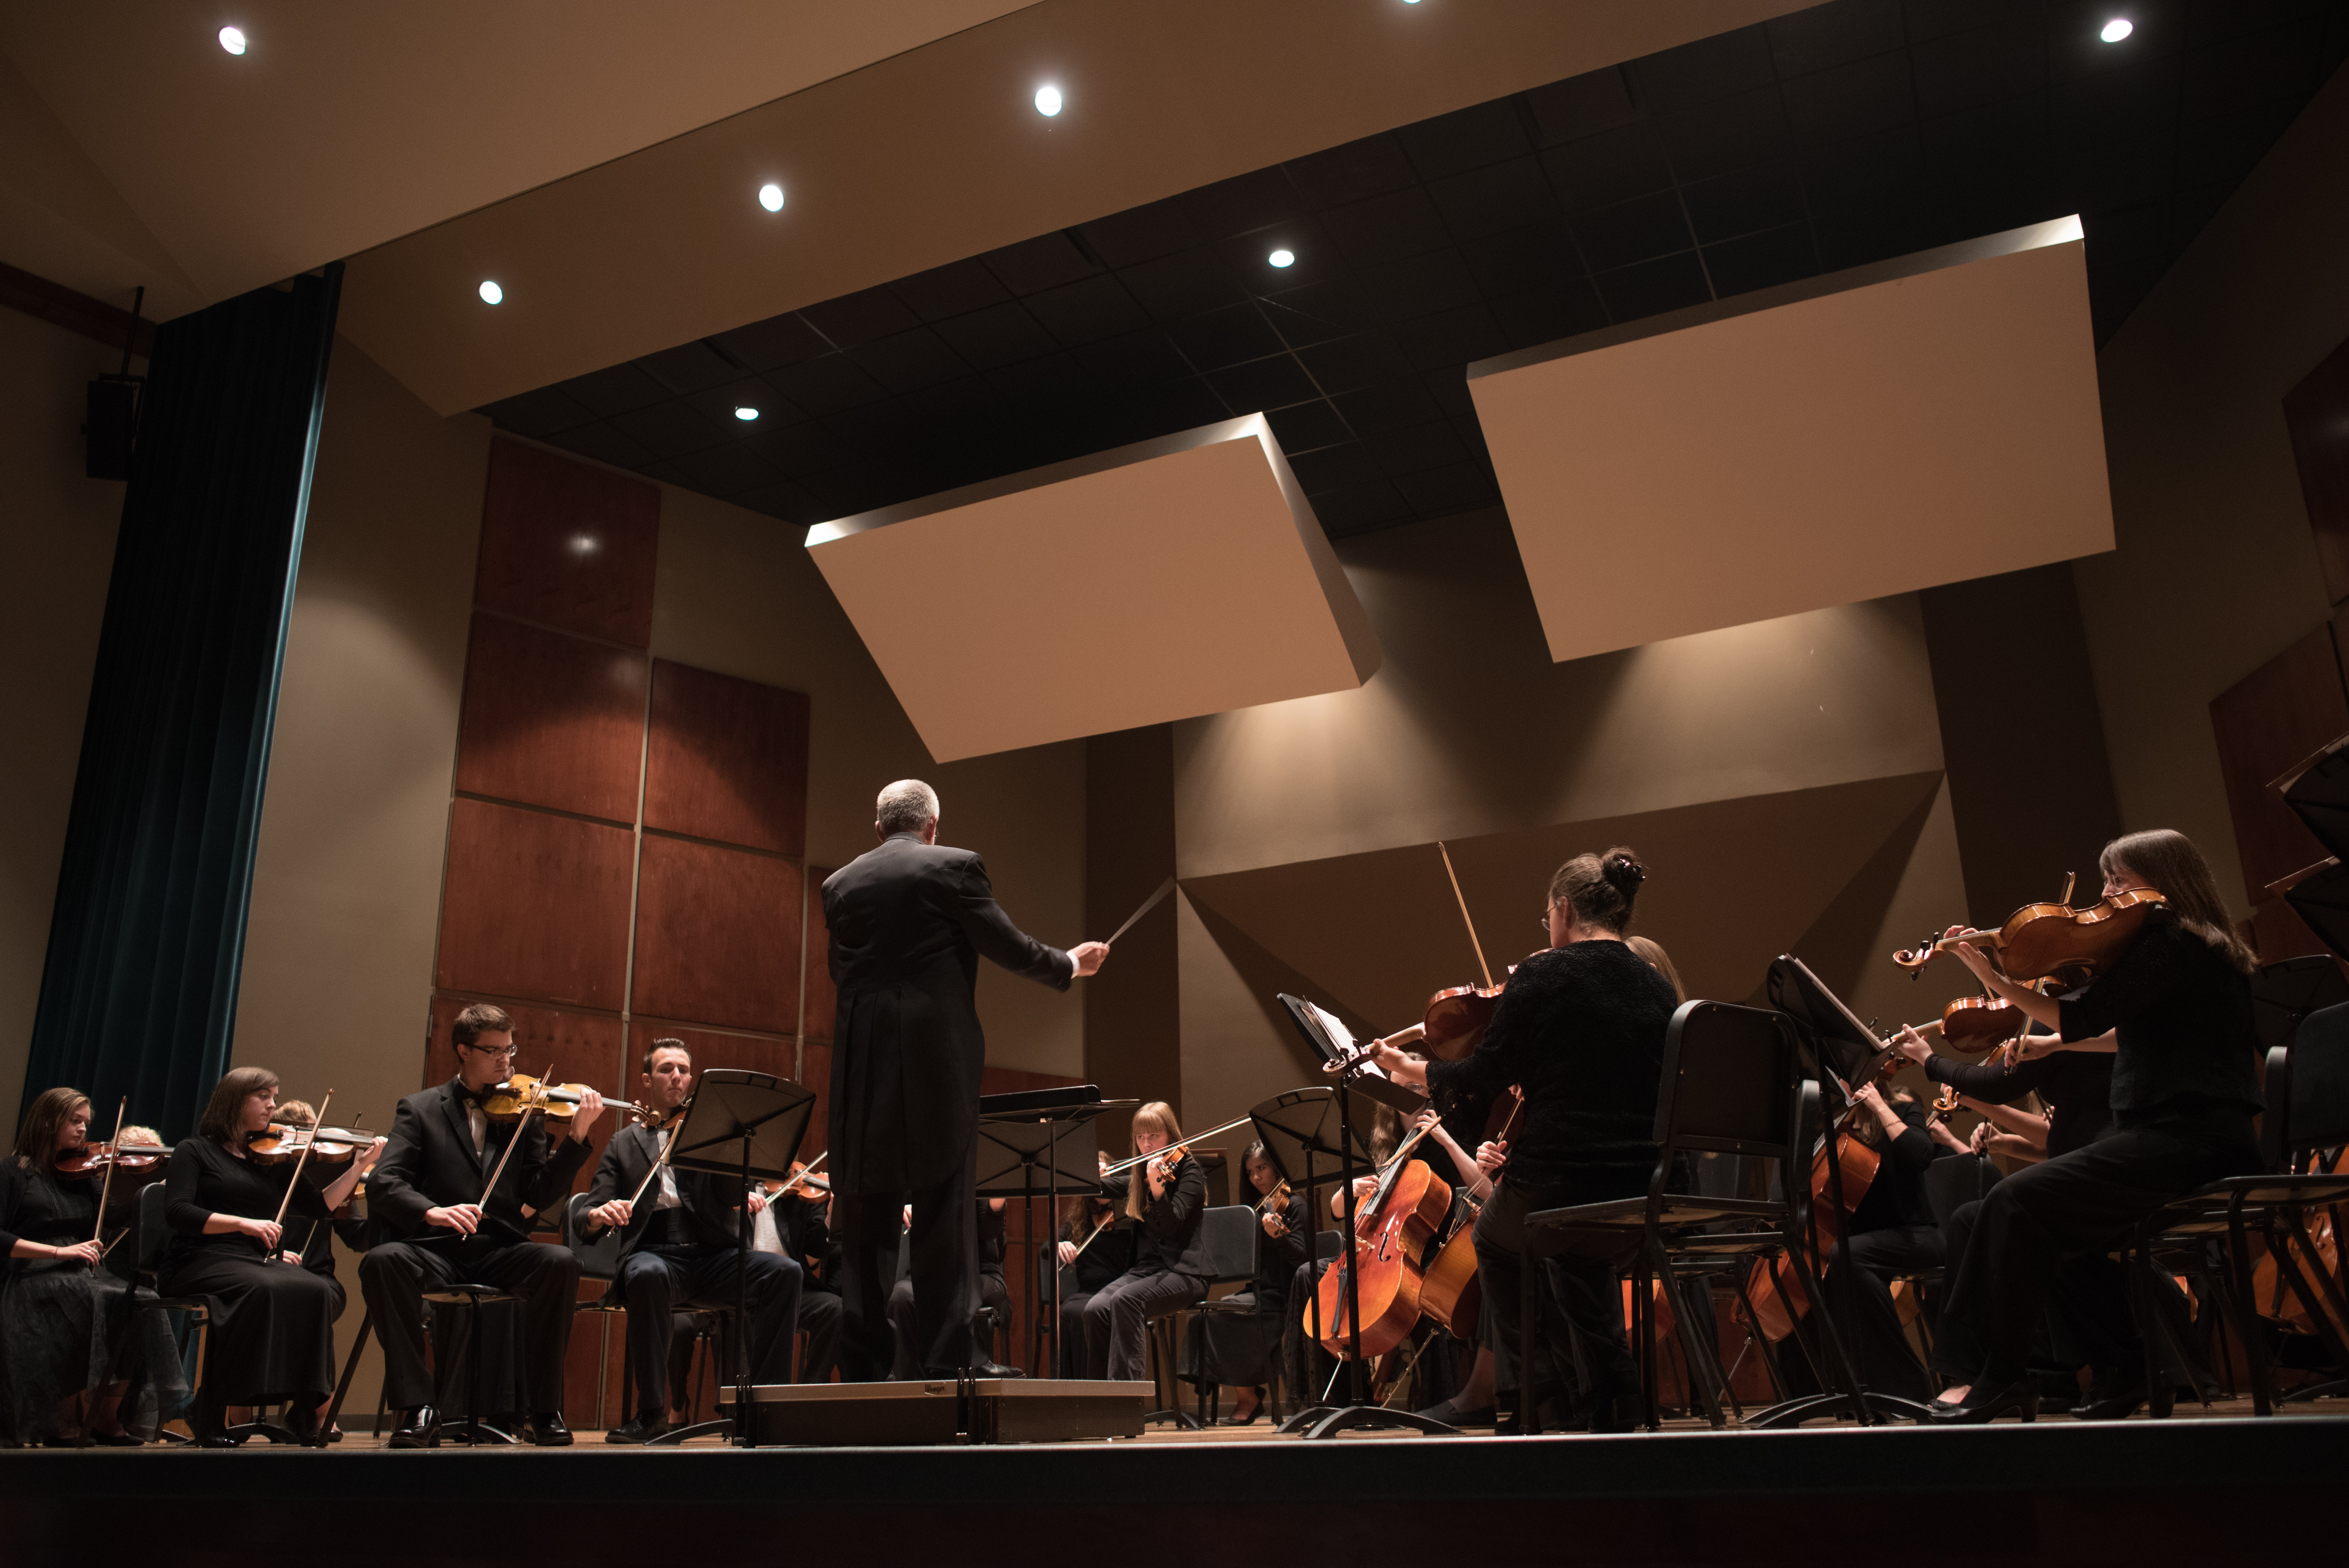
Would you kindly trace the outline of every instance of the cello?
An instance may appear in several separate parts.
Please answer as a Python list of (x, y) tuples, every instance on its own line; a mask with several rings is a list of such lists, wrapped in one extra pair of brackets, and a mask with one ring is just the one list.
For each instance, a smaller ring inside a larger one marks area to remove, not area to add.
[[(1809, 1181), (1813, 1273), (1824, 1275), (1826, 1259), (1842, 1237), (1842, 1222), (1856, 1211), (1872, 1185), (1881, 1163), (1881, 1154), (1852, 1134), (1852, 1121), (1860, 1106), (1850, 1087), (1829, 1072), (1847, 1101), (1834, 1121), (1831, 1137), (1823, 1135), (1812, 1156)], [(1749, 1270), (1746, 1295), (1751, 1308), (1752, 1326), (1774, 1343), (1785, 1339), (1809, 1305), (1798, 1277), (1775, 1275), (1764, 1257), (1755, 1257)], [(1837, 1204), (1828, 1184), (1839, 1170), (1842, 1202)], [(1887, 1075), (1901, 1059), (1894, 1056), (1886, 1061), (1881, 1071)], [(1830, 1166), (1830, 1150), (1837, 1159), (1833, 1171)]]
[(1299, 1319), (1305, 1334), (1312, 1336), (1316, 1305), (1322, 1331), (1319, 1342), (1340, 1360), (1350, 1359), (1355, 1343), (1347, 1312), (1349, 1270), (1357, 1275), (1353, 1293), (1361, 1308), (1361, 1354), (1366, 1361), (1381, 1357), (1398, 1346), (1420, 1319), (1429, 1244), (1438, 1233), (1452, 1202), (1452, 1189), (1411, 1152), (1425, 1135), (1423, 1130), (1407, 1139), (1380, 1172), (1371, 1199), (1356, 1211), (1352, 1258), (1325, 1271), (1317, 1285), (1317, 1303), (1307, 1303)]

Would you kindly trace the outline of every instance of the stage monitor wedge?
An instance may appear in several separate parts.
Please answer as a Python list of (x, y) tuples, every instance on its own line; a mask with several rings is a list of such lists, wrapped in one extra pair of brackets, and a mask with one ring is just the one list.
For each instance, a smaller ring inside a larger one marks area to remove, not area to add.
[(812, 528), (806, 540), (811, 554), (935, 758), (941, 762), (1361, 686), (1381, 663), (1377, 636), (1262, 415), (1251, 415)]
[(2115, 547), (2081, 226), (2071, 217), (1627, 324), (1471, 365), (1468, 383), (1555, 661), (2106, 552)]

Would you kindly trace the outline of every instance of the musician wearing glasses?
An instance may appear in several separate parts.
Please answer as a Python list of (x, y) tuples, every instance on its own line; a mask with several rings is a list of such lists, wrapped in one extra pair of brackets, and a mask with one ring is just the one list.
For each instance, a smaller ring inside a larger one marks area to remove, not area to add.
[(450, 1031), (460, 1067), (456, 1078), (401, 1100), (387, 1146), (369, 1183), (370, 1215), (398, 1237), (367, 1251), (359, 1265), (361, 1286), (385, 1353), (385, 1401), (401, 1412), (388, 1446), (422, 1447), (430, 1441), (437, 1425), (431, 1376), (426, 1366), (423, 1292), (461, 1280), (520, 1295), (530, 1411), (527, 1435), (538, 1446), (568, 1446), (573, 1439), (562, 1416), (564, 1367), (581, 1266), (568, 1248), (530, 1240), (531, 1218), (564, 1199), (589, 1152), (585, 1136), (604, 1109), (602, 1097), (591, 1088), (581, 1096), (568, 1136), (557, 1143), (536, 1115), (508, 1122), (492, 1121), (483, 1107), (491, 1090), (507, 1079), (514, 1054), (512, 1018), (494, 1005), (474, 1004), (460, 1013)]
[[(751, 1380), (761, 1385), (790, 1381), (793, 1334), (802, 1298), (803, 1271), (795, 1258), (752, 1249), (738, 1269), (738, 1235), (745, 1209), (742, 1180), (672, 1168), (663, 1157), (671, 1132), (635, 1124), (617, 1130), (606, 1146), (587, 1197), (586, 1230), (625, 1229), (626, 1241), (611, 1291), (624, 1305), (636, 1399), (635, 1417), (605, 1434), (616, 1444), (647, 1443), (667, 1431), (668, 1355), (678, 1308), (733, 1308), (740, 1298), (748, 1309)], [(681, 1040), (655, 1040), (641, 1060), (647, 1105), (663, 1117), (680, 1109), (692, 1095), (695, 1077), (690, 1052)], [(735, 1351), (729, 1337), (719, 1358), (730, 1376)], [(753, 1192), (748, 1201), (753, 1215), (767, 1207), (764, 1193)]]

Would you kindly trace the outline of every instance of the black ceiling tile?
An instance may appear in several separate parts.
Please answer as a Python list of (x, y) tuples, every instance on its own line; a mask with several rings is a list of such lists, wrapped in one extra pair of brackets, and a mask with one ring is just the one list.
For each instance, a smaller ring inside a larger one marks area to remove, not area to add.
[(2175, 163), (2167, 137), (2134, 143), (2114, 143), (2072, 150), (2054, 160), (2053, 191), (2065, 211), (2100, 211), (2159, 202), (2169, 194)]
[(2044, 50), (2040, 47), (2041, 25), (2029, 19), (2021, 18), (1921, 43), (1910, 51), (1918, 114), (1928, 117), (1969, 108), (2036, 91), (2045, 84)]
[(1478, 287), (1487, 298), (1552, 287), (1567, 279), (1583, 276), (1586, 271), (1566, 221), (1556, 219), (1462, 244), (1461, 253)]
[(1015, 295), (1025, 295), (1058, 286), (1100, 271), (1062, 232), (1056, 231), (988, 253), (981, 259), (998, 280)]
[(1304, 206), (1283, 169), (1278, 165), (1229, 179), (1184, 194), (1175, 199), (1194, 222), (1209, 237), (1218, 239), (1240, 234), (1298, 217)]
[(2131, 70), (2107, 72), (2060, 82), (2051, 88), (2047, 98), (2047, 133), (2055, 139), (2109, 139), (2150, 135), (2173, 126), (2179, 93), (2180, 57), (2174, 53), (2154, 57)]
[(1381, 472), (1389, 476), (1403, 475), (1470, 459), (1470, 455), (1448, 421), (1438, 420), (1381, 434), (1370, 449)]
[(1916, 113), (1906, 55), (1880, 56), (1788, 80), (1781, 87), (1789, 125), (1797, 138), (1813, 145), (1865, 137), (1912, 122)]
[(482, 407), (479, 411), (490, 416), (498, 426), (533, 438), (546, 438), (560, 431), (589, 422), (594, 417), (589, 410), (558, 387), (547, 387)]
[(2231, 183), (2241, 181), (2295, 116), (2293, 104), (2287, 101), (2263, 105), (2223, 121), (2207, 121), (2181, 129), (2177, 179), (2181, 186), (2195, 186), (2221, 181)]
[(697, 340), (652, 355), (641, 356), (634, 362), (674, 392), (681, 394), (699, 391), (739, 378), (743, 369), (700, 340)]
[(1392, 337), (1386, 333), (1365, 333), (1299, 348), (1297, 356), (1323, 392), (1333, 394), (1408, 376), (1412, 368)]
[(824, 519), (802, 486), (785, 480), (730, 497), (734, 504), (804, 527)]
[(1820, 268), (1808, 224), (1797, 224), (1745, 235), (1704, 248), (1703, 258), (1715, 295), (1723, 298), (1816, 274)]
[(916, 317), (897, 296), (885, 288), (872, 288), (802, 308), (800, 315), (835, 345), (844, 347), (913, 328), (918, 325)]
[(856, 366), (895, 394), (968, 376), (970, 369), (931, 328), (920, 327), (875, 340), (850, 351), (849, 356)]
[(1121, 270), (1119, 275), (1130, 292), (1151, 315), (1162, 322), (1170, 322), (1244, 300), (1247, 296), (1215, 247), (1201, 247)]
[(1702, 179), (1780, 157), (1792, 141), (1781, 93), (1774, 88), (1741, 95), (1659, 119), (1655, 133), (1680, 181)]
[(670, 460), (657, 459), (648, 459), (634, 467), (635, 472), (656, 482), (683, 489), (692, 489), (684, 472)]
[(1911, 44), (2006, 20), (2036, 16), (2044, 9), (2044, 0), (1902, 0), (1901, 11), (1907, 35)]
[(1635, 105), (1648, 113), (1667, 113), (1766, 85), (1775, 80), (1773, 61), (1764, 30), (1757, 25), (1724, 33), (1630, 62), (1629, 67)]
[(2329, 0), (2190, 0), (2169, 24), (2182, 29), (2184, 38), (2197, 50), (2240, 42), (2244, 36), (2331, 10)]
[(1165, 200), (1126, 211), (1080, 226), (1078, 232), (1086, 243), (1103, 263), (1112, 268), (1122, 268), (1195, 247), (1207, 239), (1175, 200)]
[(1595, 281), (1615, 321), (1627, 322), (1708, 301), (1710, 294), (1696, 255), (1692, 252), (1599, 273)]
[(1045, 392), (1070, 399), (1093, 386), (1075, 359), (1066, 353), (1055, 353), (988, 371), (987, 380), (1001, 393), (1015, 397)]
[(1302, 489), (1310, 495), (1360, 484), (1377, 482), (1381, 476), (1380, 468), (1365, 447), (1358, 441), (1321, 449), (1289, 458), (1290, 465)]
[(1243, 304), (1214, 311), (1168, 330), (1169, 339), (1195, 370), (1211, 370), (1278, 353), (1284, 343), (1254, 304)]
[(977, 258), (968, 258), (900, 280), (890, 285), (891, 291), (923, 321), (934, 322), (976, 311), (1008, 299), (1007, 291)]
[[(1327, 278), (1343, 270), (1348, 263), (1319, 217), (1299, 217), (1240, 236), (1220, 241), (1215, 249), (1229, 276), (1247, 291), (1257, 295), (1282, 291)], [(1285, 249), (1292, 258), (1287, 266), (1273, 266), (1270, 256)]]
[(800, 481), (822, 521), (838, 520), (893, 503), (888, 480), (876, 464), (849, 464), (803, 477)]
[(1802, 74), (1902, 47), (1906, 40), (1902, 16), (1898, 4), (1848, 2), (1844, 4), (1816, 5), (1767, 21), (1764, 26), (1776, 70), (1781, 77)]
[(1267, 417), (1277, 439), (1285, 454), (1292, 454), (1352, 439), (1354, 435), (1329, 400), (1317, 400), (1271, 411)]
[(1555, 287), (1511, 295), (1495, 301), (1491, 308), (1512, 348), (1524, 348), (1592, 331), (1608, 325), (1608, 317), (1591, 284), (1583, 277), (1564, 280)]
[(1428, 191), (1452, 236), (1460, 242), (1495, 235), (1555, 218), (1560, 211), (1537, 159), (1528, 156), (1461, 173), (1432, 184)]
[(728, 498), (776, 482), (781, 476), (746, 442), (730, 441), (697, 452), (683, 454), (670, 459), (688, 489), (720, 498)]
[(788, 313), (719, 334), (713, 338), (732, 358), (752, 371), (762, 372), (812, 357), (830, 351), (823, 338), (794, 313)]
[(1444, 247), (1451, 239), (1426, 191), (1416, 187), (1329, 211), (1319, 215), (1323, 226), (1346, 263), (1361, 267)]
[[(1166, 433), (1216, 422), (1228, 417), (1223, 400), (1199, 377), (1187, 376), (1176, 381), (1144, 389), (1133, 401), (1134, 417), (1146, 424), (1153, 432)], [(1328, 405), (1309, 402), (1270, 416), (1278, 438), (1285, 426), (1304, 429), (1318, 410), (1327, 417)]]
[(1619, 67), (1609, 67), (1528, 90), (1523, 97), (1534, 119), (1536, 139), (1545, 148), (1626, 125), (1639, 118), (1640, 111), (1632, 103), (1627, 77)]
[(1326, 533), (1335, 538), (1371, 531), (1412, 520), (1413, 511), (1391, 482), (1382, 480), (1314, 496), (1309, 501)]
[(1392, 482), (1420, 518), (1435, 518), (1497, 504), (1501, 498), (1491, 470), (1482, 462), (1466, 460), (1397, 477)]
[(1393, 332), (1398, 345), (1413, 369), (1425, 371), (1458, 366), (1506, 351), (1511, 345), (1489, 308), (1480, 303), (1398, 324)]
[(682, 401), (670, 400), (616, 417), (610, 423), (657, 459), (700, 449), (728, 438), (731, 432)]
[(1523, 155), (1532, 150), (1515, 99), (1506, 98), (1474, 106), (1402, 128), (1395, 134), (1422, 179), (1430, 181)]
[(1365, 437), (1429, 422), (1443, 418), (1444, 411), (1420, 378), (1411, 378), (1341, 395), (1333, 399), (1337, 410), (1352, 428)]
[(1481, 426), (1475, 418), (1455, 418), (1448, 423), (1463, 449), (1473, 458), (1489, 465), (1489, 455)]
[(925, 429), (963, 428), (993, 422), (997, 406), (991, 387), (980, 377), (968, 376), (905, 391), (896, 399)]
[(1674, 173), (1651, 125), (1644, 122), (1613, 129), (1545, 151), (1541, 158), (1559, 199), (1569, 211), (1602, 206), (1671, 187)]
[(1365, 301), (1392, 320), (1453, 308), (1475, 302), (1478, 296), (1474, 280), (1458, 253), (1448, 249), (1361, 270), (1356, 279)]
[(1823, 272), (1833, 273), (1905, 254), (1925, 248), (1920, 238), (1925, 228), (1914, 204), (1897, 194), (1869, 207), (1846, 209), (1815, 213), (1812, 224)]
[[(787, 398), (777, 395), (762, 377), (751, 377), (688, 396), (683, 401), (724, 428), (738, 424), (774, 425), (796, 422), (806, 416)], [(758, 409), (760, 418), (755, 421), (740, 421), (734, 411), (739, 406)]]
[(1576, 238), (1594, 273), (1691, 248), (1694, 243), (1677, 193), (1667, 191), (1577, 216), (1572, 222)]
[(1149, 325), (1148, 318), (1115, 276), (1103, 274), (1026, 297), (1023, 303), (1064, 347), (1114, 337)]
[(1466, 382), (1464, 366), (1449, 368), (1421, 377), (1420, 382), (1441, 412), (1456, 419), (1473, 420), (1475, 417), (1475, 404)]
[(1799, 160), (1803, 179), (1813, 211), (1879, 205), (1889, 200), (1904, 197), (1920, 182), (1924, 172), (1916, 129), (1906, 129), (1879, 136), (1807, 150)]
[(1381, 133), (1288, 161), (1287, 168), (1292, 182), (1309, 208), (1316, 210), (1343, 205), (1413, 184), (1417, 177), (1400, 144), (1390, 135)]
[(1806, 213), (1802, 190), (1792, 168), (1785, 162), (1757, 167), (1685, 186), (1682, 192), (1697, 241), (1705, 243), (1804, 220)]
[(1354, 280), (1340, 278), (1265, 296), (1258, 303), (1265, 315), (1286, 342), (1294, 346), (1327, 339), (1379, 325), (1384, 318)]
[(1081, 366), (1104, 386), (1123, 392), (1188, 377), (1192, 370), (1162, 330), (1149, 329), (1080, 347), (1072, 352)]
[(557, 384), (561, 391), (598, 418), (609, 418), (666, 399), (670, 392), (637, 366), (627, 362)]
[(887, 390), (843, 354), (835, 354), (768, 373), (762, 379), (811, 415), (820, 417), (885, 397)]
[(2323, 26), (2312, 18), (2291, 25), (2272, 27), (2237, 41), (2226, 50), (2192, 50), (2184, 57), (2184, 108), (2189, 116), (2232, 113), (2265, 99), (2303, 96), (2317, 85)]
[(611, 424), (601, 421), (571, 428), (548, 438), (550, 444), (590, 459), (625, 469), (636, 469), (652, 460), (652, 456), (641, 444), (616, 429)]
[(1017, 302), (1009, 302), (935, 324), (935, 332), (965, 361), (983, 371), (1051, 353), (1057, 346), (1050, 334)]
[(906, 409), (893, 400), (885, 400), (826, 416), (821, 422), (852, 461), (882, 458), (902, 448), (916, 427)]
[(836, 440), (820, 423), (811, 422), (766, 428), (762, 420), (761, 428), (745, 438), (746, 443), (785, 475), (802, 475), (831, 468), (840, 460), (841, 453)]
[(1930, 179), (1942, 181), (1962, 171), (1968, 178), (1985, 177), (2009, 182), (2023, 179), (2041, 184), (2051, 144), (2045, 129), (2045, 96), (2036, 94), (1992, 102), (1920, 122), (1918, 132)]
[(1285, 353), (1210, 372), (1206, 379), (1237, 415), (1271, 409), (1316, 398), (1319, 394), (1295, 358)]

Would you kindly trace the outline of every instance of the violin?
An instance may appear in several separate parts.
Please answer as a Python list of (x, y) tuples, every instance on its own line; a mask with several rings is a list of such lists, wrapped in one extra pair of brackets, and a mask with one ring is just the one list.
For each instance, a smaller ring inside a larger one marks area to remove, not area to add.
[(1119, 1162), (1103, 1167), (1099, 1173), (1103, 1176), (1115, 1175), (1157, 1161), (1164, 1161), (1170, 1171), (1173, 1166), (1192, 1152), (1193, 1145), (1206, 1139), (1250, 1124), (1253, 1118), (1245, 1116), (1189, 1138), (1178, 1144), (1144, 1154), (1137, 1154)]
[(820, 1155), (814, 1162), (793, 1161), (790, 1179), (765, 1179), (757, 1183), (771, 1202), (794, 1191), (810, 1190), (830, 1193), (833, 1186), (827, 1178), (812, 1174), (815, 1165), (821, 1164), (826, 1155)]
[(273, 1122), (266, 1129), (246, 1134), (246, 1155), (254, 1164), (270, 1165), (298, 1161), (305, 1149), (309, 1150), (309, 1162), (315, 1165), (339, 1165), (348, 1162), (361, 1149), (372, 1147), (376, 1135), (360, 1130), (302, 1127)]
[(1948, 1117), (1961, 1109), (1959, 1094), (1954, 1086), (1943, 1084), (1939, 1094), (1929, 1107), (1927, 1123), (1929, 1128), (1945, 1122)]
[(160, 1144), (99, 1142), (85, 1144), (58, 1151), (51, 1161), (56, 1174), (77, 1177), (119, 1169), (126, 1176), (142, 1178), (160, 1173), (158, 1169), (171, 1151)]
[(1284, 1178), (1277, 1182), (1274, 1188), (1263, 1195), (1254, 1206), (1259, 1217), (1273, 1218), (1280, 1237), (1287, 1236), (1286, 1207), (1292, 1194), (1290, 1183)]
[[(573, 1119), (591, 1086), (577, 1083), (550, 1084), (528, 1075), (516, 1074), (488, 1090), (481, 1105), (486, 1118), (494, 1122), (511, 1122), (534, 1111), (549, 1121), (567, 1122)], [(657, 1126), (666, 1119), (665, 1114), (626, 1100), (606, 1098), (603, 1102), (605, 1109), (638, 1119)]]
[(2075, 980), (2099, 973), (2135, 939), (2153, 910), (2168, 905), (2164, 895), (2148, 888), (2113, 895), (2085, 909), (2074, 909), (2066, 903), (2033, 903), (2018, 910), (1995, 931), (1969, 931), (1953, 937), (1927, 937), (1915, 947), (1895, 952), (1892, 962), (1915, 975), (1936, 955), (1966, 942), (1989, 951), (2003, 974), (2017, 981), (2040, 980), (2063, 975)]

